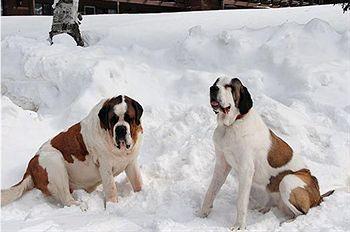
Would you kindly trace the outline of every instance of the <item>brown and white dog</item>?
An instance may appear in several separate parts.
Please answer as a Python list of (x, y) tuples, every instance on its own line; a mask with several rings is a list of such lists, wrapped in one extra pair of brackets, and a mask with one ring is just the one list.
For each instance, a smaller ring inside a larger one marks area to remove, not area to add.
[(98, 103), (82, 121), (74, 125), (65, 131), (60, 133), (42, 145), (37, 153), (30, 161), (22, 180), (17, 184), (8, 189), (1, 191), (1, 204), (5, 205), (21, 197), (23, 193), (34, 188), (38, 189), (47, 196), (52, 196), (65, 206), (77, 205), (81, 204), (73, 198), (71, 194), (73, 190), (79, 189), (83, 189), (89, 192), (94, 191), (97, 186), (102, 183), (106, 201), (106, 207), (112, 207), (118, 201), (116, 185), (113, 178), (124, 170), (132, 186), (134, 191), (140, 191), (142, 187), (142, 181), (137, 158), (141, 142), (143, 130), (141, 124), (141, 118), (143, 111), (142, 106), (136, 101), (126, 96), (119, 95), (119, 96), (103, 100)]
[(251, 96), (247, 89), (239, 79), (219, 78), (210, 88), (210, 103), (217, 116), (217, 126), (213, 135), (216, 157), (216, 162), (213, 177), (199, 213), (201, 217), (206, 217), (210, 213), (215, 197), (223, 184), (232, 167), (236, 170), (239, 186), (237, 204), (237, 215), (235, 223), (232, 229), (244, 229), (246, 225), (246, 220), (249, 198), (252, 184), (266, 190), (269, 199), (263, 210), (276, 205), (286, 213), (293, 217), (307, 213), (311, 207), (319, 205), (324, 197), (330, 195), (333, 190), (321, 196), (317, 179), (307, 169), (300, 156), (294, 153), (291, 147), (267, 127), (258, 113), (254, 111)]

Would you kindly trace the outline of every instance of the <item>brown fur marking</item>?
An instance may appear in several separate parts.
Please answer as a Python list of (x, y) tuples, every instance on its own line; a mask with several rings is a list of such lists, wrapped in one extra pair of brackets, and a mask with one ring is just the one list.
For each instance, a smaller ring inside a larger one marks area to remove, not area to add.
[(62, 132), (55, 137), (51, 140), (51, 145), (55, 148), (61, 152), (64, 158), (67, 162), (72, 163), (74, 162), (73, 156), (77, 159), (81, 161), (85, 161), (85, 157), (89, 154), (87, 150), (81, 134), (81, 126), (79, 122), (71, 127), (65, 132)]
[(130, 128), (131, 136), (134, 142), (138, 141), (137, 140), (138, 134), (139, 132), (143, 132), (141, 125), (137, 125), (136, 120), (136, 111), (133, 105), (132, 104), (132, 99), (126, 96), (125, 97), (125, 101), (127, 105), (127, 112), (126, 112), (129, 116), (131, 120), (130, 124)]
[(305, 184), (306, 185), (302, 188), (303, 187), (298, 187), (292, 190), (290, 196), (289, 200), (298, 210), (304, 214), (308, 212), (310, 208), (317, 206), (322, 202), (322, 197), (320, 196), (319, 187), (317, 179), (313, 176), (311, 174), (309, 170), (307, 169), (303, 169), (294, 173), (297, 177), (301, 179)]
[(293, 154), (293, 151), (291, 147), (285, 142), (280, 138), (277, 136), (270, 130), (272, 144), (268, 153), (268, 157), (267, 158), (269, 163), (271, 167), (276, 168), (286, 165), (292, 158)]
[(292, 205), (299, 211), (304, 214), (306, 214), (309, 210), (311, 206), (310, 202), (310, 198), (308, 193), (307, 190), (301, 187), (297, 187), (291, 191), (289, 200)]
[(124, 96), (125, 101), (127, 105), (127, 112), (126, 112), (129, 116), (131, 119), (135, 119), (136, 115), (136, 112), (132, 104), (132, 101), (134, 101), (130, 98), (126, 96)]
[(142, 127), (140, 125), (136, 125), (135, 121), (134, 123), (133, 121), (130, 125), (131, 136), (134, 142), (136, 142), (138, 137), (139, 132), (141, 132), (142, 134), (143, 130)]
[(274, 176), (270, 177), (270, 181), (268, 185), (266, 186), (269, 191), (272, 192), (279, 192), (279, 187), (280, 183), (284, 177), (285, 176), (289, 174), (293, 174), (294, 172), (290, 170), (286, 170), (280, 173), (276, 176)]
[(29, 175), (31, 176), (34, 184), (34, 187), (42, 191), (44, 194), (48, 196), (51, 195), (51, 194), (48, 189), (49, 180), (48, 179), (48, 174), (46, 170), (39, 164), (39, 155), (35, 155), (30, 161), (28, 165), (26, 173), (24, 174), (24, 178)]
[(310, 171), (307, 169), (303, 169), (298, 171), (293, 175), (295, 175), (301, 179), (302, 181), (306, 183), (306, 185), (304, 188), (308, 194), (310, 203), (310, 207), (313, 207), (319, 205), (322, 201), (320, 194), (318, 182), (316, 178), (317, 177), (312, 176)]
[(121, 103), (123, 99), (121, 95), (118, 95), (120, 96), (114, 97), (105, 101), (101, 109), (105, 109), (106, 110), (106, 114), (107, 118), (104, 120), (107, 122), (100, 121), (100, 127), (106, 130), (112, 129), (115, 124), (110, 125), (110, 121), (113, 116), (115, 116), (114, 109), (113, 111), (114, 106)]
[[(106, 119), (104, 119), (108, 121), (104, 122), (100, 121), (100, 124), (103, 129), (108, 130), (109, 134), (113, 137), (113, 131), (114, 125), (118, 122), (112, 122), (111, 119), (116, 116), (116, 115), (113, 109), (115, 105), (122, 103), (123, 99), (121, 95), (117, 96), (119, 97), (115, 97), (108, 100), (103, 104), (102, 109), (104, 108), (105, 109)], [(127, 105), (127, 110), (125, 114), (129, 116), (130, 120), (126, 122), (128, 122), (130, 126), (130, 130), (131, 136), (134, 142), (136, 143), (139, 132), (143, 132), (142, 126), (137, 124), (137, 111), (132, 103), (136, 101), (127, 96), (124, 96), (124, 100)]]
[(318, 182), (316, 177), (312, 176), (310, 170), (306, 169), (302, 169), (295, 172), (290, 170), (286, 170), (280, 173), (276, 176), (270, 177), (270, 182), (267, 186), (267, 189), (271, 192), (279, 192), (279, 187), (280, 183), (285, 176), (291, 174), (295, 175), (299, 178), (305, 183), (305, 187), (297, 187), (291, 191), (289, 200), (298, 210), (304, 214), (306, 214), (309, 210), (311, 208), (318, 205), (322, 202), (322, 198), (320, 195)]

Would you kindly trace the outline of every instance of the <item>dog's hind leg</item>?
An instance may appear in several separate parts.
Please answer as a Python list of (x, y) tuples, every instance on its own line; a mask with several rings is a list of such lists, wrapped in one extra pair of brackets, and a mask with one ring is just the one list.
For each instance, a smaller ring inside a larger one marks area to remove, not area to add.
[(40, 154), (39, 158), (39, 162), (41, 166), (45, 169), (47, 173), (48, 179), (47, 189), (50, 195), (54, 197), (54, 198), (65, 206), (80, 205), (80, 202), (76, 201), (73, 197), (70, 192), (69, 183), (69, 178), (65, 164), (62, 156), (59, 151), (51, 150), (47, 151), (47, 150)]
[(297, 216), (302, 214), (306, 214), (309, 210), (311, 206), (308, 192), (304, 189), (305, 183), (299, 178), (295, 174), (291, 174), (285, 176), (280, 183), (279, 187), (281, 199), (279, 206), (279, 208), (283, 211), (288, 215), (293, 215)]
[(284, 220), (279, 223), (279, 226), (281, 226), (285, 223), (289, 223), (293, 222), (296, 218), (294, 215), (293, 217), (289, 217), (289, 218)]

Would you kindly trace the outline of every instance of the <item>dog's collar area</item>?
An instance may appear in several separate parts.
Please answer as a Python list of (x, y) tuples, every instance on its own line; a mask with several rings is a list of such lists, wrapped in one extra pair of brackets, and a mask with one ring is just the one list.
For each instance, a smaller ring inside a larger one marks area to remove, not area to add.
[(236, 116), (235, 121), (236, 121), (243, 118), (245, 115), (246, 114), (241, 115), (243, 114), (240, 114)]
[[(240, 115), (237, 115), (234, 121), (241, 119), (245, 116), (245, 114), (241, 115), (243, 114), (238, 114)], [(220, 112), (214, 110), (214, 113), (217, 114)]]
[(243, 118), (243, 117), (249, 113), (249, 110), (247, 113), (243, 114), (238, 114), (235, 119), (234, 121), (236, 121)]

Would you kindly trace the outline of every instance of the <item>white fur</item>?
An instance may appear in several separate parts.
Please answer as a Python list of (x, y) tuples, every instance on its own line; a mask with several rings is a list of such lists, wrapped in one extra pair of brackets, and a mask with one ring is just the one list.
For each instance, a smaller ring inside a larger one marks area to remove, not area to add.
[(218, 121), (218, 123), (228, 126), (230, 126), (234, 121), (236, 117), (240, 114), (239, 110), (235, 107), (235, 104), (234, 99), (232, 95), (231, 88), (225, 88), (225, 85), (230, 83), (231, 79), (230, 79), (226, 77), (222, 77), (224, 78), (220, 78), (217, 84), (217, 86), (219, 89), (218, 96), (218, 100), (221, 106), (225, 108), (226, 107), (231, 106), (231, 108), (228, 114), (226, 115), (221, 113), (217, 115)]
[(227, 177), (231, 170), (231, 167), (227, 162), (224, 156), (223, 152), (216, 150), (216, 162), (214, 172), (209, 188), (207, 192), (200, 212), (199, 211), (199, 216), (202, 217), (207, 217), (209, 214), (213, 205), (214, 200), (217, 194), (224, 183)]
[[(126, 144), (131, 146), (133, 143), (131, 135), (130, 126), (125, 120), (124, 122), (124, 116), (127, 111), (127, 105), (125, 101), (125, 97), (123, 95), (122, 97), (122, 101), (121, 103), (114, 106), (114, 111), (116, 115), (118, 115), (119, 118), (117, 123), (116, 124), (113, 129), (113, 137), (114, 141), (116, 141), (115, 134), (116, 133), (114, 133), (117, 126), (121, 126), (122, 125), (126, 127), (127, 129), (126, 140)], [(127, 149), (128, 150), (131, 148)]]
[(50, 142), (48, 141), (40, 148), (39, 153), (39, 165), (45, 169), (48, 175), (49, 183), (47, 187), (50, 192), (53, 196), (55, 198), (61, 202), (62, 204), (70, 206), (70, 205), (77, 204), (71, 195), (69, 189), (69, 179), (67, 171), (64, 160), (62, 154), (58, 150), (51, 146)]
[(123, 117), (127, 110), (127, 105), (125, 101), (124, 100), (124, 96), (122, 97), (122, 101), (121, 103), (114, 106), (114, 111), (116, 114), (117, 115), (120, 117), (122, 116)]
[(34, 184), (32, 178), (29, 176), (27, 176), (27, 177), (23, 179), (23, 181), (19, 184), (8, 189), (2, 190), (1, 191), (1, 206), (7, 205), (8, 204), (12, 202), (21, 197), (24, 193), (25, 192), (32, 189), (34, 186)]
[(306, 167), (300, 157), (294, 154), (292, 159), (285, 165), (279, 168), (274, 168), (269, 165), (267, 158), (268, 153), (272, 143), (269, 130), (258, 113), (252, 108), (240, 120), (235, 120), (240, 111), (235, 107), (233, 98), (231, 88), (224, 88), (225, 84), (229, 84), (230, 80), (226, 78), (221, 78), (217, 84), (220, 90), (218, 94), (218, 98), (222, 106), (231, 105), (231, 110), (227, 115), (219, 111), (217, 118), (218, 125), (214, 132), (213, 139), (216, 152), (216, 164), (212, 180), (201, 209), (200, 215), (205, 217), (209, 213), (215, 197), (226, 178), (228, 172), (227, 166), (233, 167), (238, 177), (239, 185), (237, 203), (237, 216), (235, 224), (233, 227), (235, 229), (239, 228), (243, 229), (246, 225), (246, 219), (250, 190), (253, 183), (258, 186), (265, 189), (270, 180), (270, 177), (275, 176), (284, 170), (289, 170), (296, 171)]

